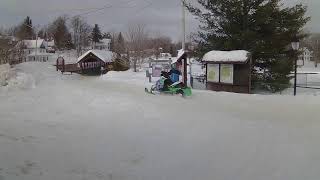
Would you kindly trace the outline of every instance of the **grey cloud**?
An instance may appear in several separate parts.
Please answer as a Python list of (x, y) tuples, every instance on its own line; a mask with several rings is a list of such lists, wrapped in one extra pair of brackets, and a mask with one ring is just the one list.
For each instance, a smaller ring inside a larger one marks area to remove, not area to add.
[[(51, 21), (57, 16), (63, 14), (74, 15), (89, 11), (83, 9), (102, 7), (106, 5), (110, 5), (114, 6), (85, 16), (90, 24), (98, 23), (102, 26), (103, 30), (108, 31), (112, 30), (121, 31), (126, 31), (128, 24), (136, 22), (141, 22), (145, 23), (150, 31), (160, 32), (164, 35), (168, 35), (177, 41), (180, 37), (181, 23), (181, 13), (180, 0), (53, 0), (0, 0), (0, 24), (8, 26), (14, 25), (21, 22), (25, 16), (29, 15), (33, 20), (34, 24), (46, 24)], [(287, 4), (291, 5), (302, 1), (309, 6), (308, 14), (312, 17), (312, 21), (307, 25), (308, 29), (314, 32), (320, 32), (320, 25), (317, 21), (320, 15), (320, 11), (316, 10), (320, 7), (320, 0), (287, 0)], [(187, 13), (187, 32), (195, 32), (198, 26), (198, 22), (191, 15)]]

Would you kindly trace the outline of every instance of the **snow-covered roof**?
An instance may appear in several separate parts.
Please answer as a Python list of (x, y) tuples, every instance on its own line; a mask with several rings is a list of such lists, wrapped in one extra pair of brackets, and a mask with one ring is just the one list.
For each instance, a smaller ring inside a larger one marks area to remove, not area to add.
[(111, 43), (111, 39), (104, 39), (100, 40), (100, 42), (105, 43)]
[(27, 46), (28, 49), (35, 49), (36, 47), (40, 48), (42, 45), (44, 41), (43, 39), (39, 39), (37, 40), (23, 40), (24, 45)]
[(113, 62), (113, 58), (114, 56), (113, 52), (105, 50), (90, 50), (88, 51), (78, 58), (78, 61), (80, 61), (89, 54), (91, 53), (93, 54), (106, 63), (109, 62)]
[(243, 50), (235, 50), (233, 51), (211, 51), (207, 53), (203, 56), (202, 61), (207, 62), (224, 62), (228, 63), (239, 62), (243, 62), (243, 63), (247, 61), (249, 57), (250, 52)]
[(44, 41), (44, 39), (40, 39), (36, 40), (24, 40), (22, 41), (23, 43), (27, 48), (28, 49), (35, 49), (36, 47), (39, 48), (43, 45)]
[(172, 64), (176, 63), (185, 53), (186, 52), (182, 49), (181, 49), (177, 51), (179, 52), (178, 53), (177, 57), (172, 58)]
[(111, 43), (111, 39), (104, 39), (100, 40), (100, 42), (95, 43), (95, 46), (107, 45)]
[(169, 53), (160, 53), (160, 57), (166, 57), (171, 58), (173, 56)]

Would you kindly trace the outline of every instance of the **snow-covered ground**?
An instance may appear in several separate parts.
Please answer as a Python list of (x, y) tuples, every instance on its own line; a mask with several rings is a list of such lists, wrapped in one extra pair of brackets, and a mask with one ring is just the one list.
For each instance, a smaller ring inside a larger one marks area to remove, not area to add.
[(101, 77), (88, 77), (77, 75), (60, 75), (50, 63), (32, 63), (19, 64), (14, 70), (18, 73), (22, 73), (32, 78), (34, 82), (30, 88), (16, 88), (0, 91), (0, 180), (165, 180), (213, 180), (314, 180), (320, 178), (320, 110), (320, 96), (270, 96), (194, 91), (192, 97), (184, 99), (178, 96), (157, 96), (144, 93), (145, 73), (113, 72)]

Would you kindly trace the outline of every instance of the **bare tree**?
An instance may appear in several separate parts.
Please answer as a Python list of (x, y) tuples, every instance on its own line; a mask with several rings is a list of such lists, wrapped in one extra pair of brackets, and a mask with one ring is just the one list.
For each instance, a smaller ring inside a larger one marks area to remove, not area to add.
[(80, 16), (76, 16), (71, 19), (70, 27), (71, 26), (73, 37), (73, 42), (75, 46), (77, 51), (77, 55), (80, 56), (85, 47), (86, 47), (90, 45), (90, 35), (92, 30), (91, 26), (87, 23), (85, 19)]
[(154, 37), (149, 39), (147, 45), (148, 45), (148, 49), (153, 49), (156, 56), (159, 56), (161, 52), (171, 53), (171, 47), (173, 47), (173, 44), (171, 38), (169, 37), (158, 34), (159, 35), (154, 36)]
[(5, 63), (13, 64), (17, 64), (22, 62), (24, 57), (23, 48), (23, 44), (22, 43), (18, 44), (17, 43), (16, 41), (11, 41), (13, 40), (9, 38), (11, 37), (5, 37), (1, 38), (0, 36), (0, 64), (7, 64)]
[(143, 24), (133, 24), (128, 27), (127, 36), (127, 38), (129, 42), (129, 46), (130, 56), (131, 56), (134, 70), (134, 72), (137, 72), (137, 64), (141, 65), (143, 62), (144, 55), (144, 51), (146, 47), (146, 42), (148, 38), (148, 33), (146, 30), (146, 26)]

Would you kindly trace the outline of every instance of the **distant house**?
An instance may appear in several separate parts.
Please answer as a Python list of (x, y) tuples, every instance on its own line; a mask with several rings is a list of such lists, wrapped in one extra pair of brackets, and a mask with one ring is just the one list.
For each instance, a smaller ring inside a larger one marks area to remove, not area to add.
[(22, 48), (24, 53), (24, 61), (38, 61), (43, 62), (48, 61), (52, 54), (46, 53), (46, 43), (43, 39), (39, 39), (37, 40), (24, 40), (20, 41), (17, 45), (17, 47)]
[(46, 50), (46, 52), (51, 53), (55, 53), (55, 49), (56, 49), (55, 45), (55, 41), (52, 39), (53, 40), (46, 41), (44, 42)]
[(171, 58), (173, 56), (169, 53), (160, 53), (160, 58)]
[(54, 49), (55, 45), (55, 41), (54, 40), (51, 40), (46, 42), (47, 43), (47, 47), (53, 47)]
[(313, 52), (314, 51), (310, 51), (308, 48), (304, 47), (303, 49), (302, 47), (302, 53), (299, 57), (299, 60), (303, 61), (303, 65), (305, 62), (309, 62), (312, 61), (313, 55), (312, 56)]
[(96, 43), (93, 42), (93, 49), (101, 50), (105, 50), (110, 51), (111, 49), (111, 39), (101, 39), (103, 40), (99, 40), (101, 41)]

